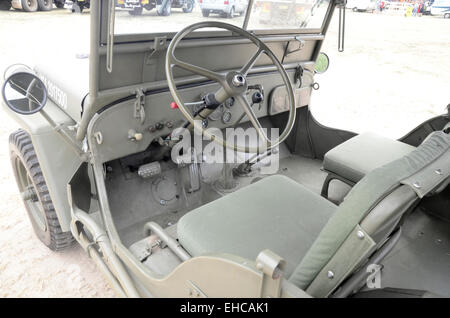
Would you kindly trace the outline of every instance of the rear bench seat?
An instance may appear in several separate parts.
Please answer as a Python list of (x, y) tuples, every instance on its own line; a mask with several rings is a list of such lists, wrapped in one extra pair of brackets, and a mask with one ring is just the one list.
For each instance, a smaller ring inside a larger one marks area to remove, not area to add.
[(354, 137), (341, 144), (327, 152), (324, 157), (323, 168), (328, 174), (323, 186), (321, 193), (323, 197), (328, 198), (328, 192), (330, 181), (337, 179), (351, 186), (355, 184), (371, 171), (388, 163), (409, 154), (415, 147), (396, 140), (393, 140), (370, 132), (366, 132)]

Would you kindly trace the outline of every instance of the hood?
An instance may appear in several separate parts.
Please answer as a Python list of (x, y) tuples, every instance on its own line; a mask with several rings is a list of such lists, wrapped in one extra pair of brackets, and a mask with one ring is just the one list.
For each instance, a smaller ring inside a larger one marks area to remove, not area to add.
[(83, 108), (83, 102), (89, 91), (89, 59), (85, 56), (80, 56), (62, 60), (61, 62), (56, 59), (50, 59), (37, 63), (34, 68), (35, 71), (47, 87), (48, 93), (48, 97), (66, 113), (77, 122), (80, 121)]

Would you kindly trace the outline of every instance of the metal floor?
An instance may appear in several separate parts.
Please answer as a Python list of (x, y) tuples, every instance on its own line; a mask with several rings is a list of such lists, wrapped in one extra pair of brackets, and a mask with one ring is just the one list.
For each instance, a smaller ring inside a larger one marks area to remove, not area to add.
[(450, 223), (438, 218), (425, 213), (420, 209), (416, 209), (412, 214), (407, 217), (402, 228), (402, 235), (399, 241), (393, 250), (382, 263), (384, 267), (381, 274), (381, 282), (382, 288), (387, 287), (422, 290), (427, 291), (441, 296), (450, 297)]
[[(402, 236), (394, 249), (383, 262), (384, 267), (382, 273), (381, 280), (382, 288), (388, 287), (423, 290), (439, 295), (450, 297), (450, 222), (441, 219), (423, 212), (419, 207), (412, 214), (407, 217), (403, 226)], [(163, 206), (155, 198), (152, 194), (153, 179), (143, 179), (139, 177), (127, 175), (120, 171), (119, 163), (113, 163), (114, 172), (107, 180), (107, 188), (114, 221), (122, 241), (127, 246), (144, 239), (143, 227), (146, 222), (153, 221), (159, 224), (164, 228), (171, 227), (186, 213), (199, 206), (216, 199), (225, 194), (219, 194), (210, 184), (202, 183), (202, 190), (190, 194), (184, 193), (180, 204)], [(321, 169), (322, 164), (320, 160), (310, 159), (288, 154), (283, 156), (280, 160), (279, 174), (285, 175), (300, 183), (314, 192), (319, 193), (326, 175)], [(340, 202), (350, 188), (339, 181), (331, 184), (329, 195), (331, 199)], [(242, 177), (238, 179), (239, 185), (236, 190), (249, 184), (264, 176), (255, 174), (248, 177)], [(162, 172), (170, 179), (170, 174), (175, 173), (176, 169), (172, 168)]]
[[(210, 184), (202, 183), (202, 190), (192, 194), (185, 193), (180, 194), (182, 203), (163, 206), (154, 195), (154, 178), (144, 179), (137, 176), (128, 175), (123, 173), (118, 162), (112, 162), (112, 168), (114, 173), (110, 175), (106, 182), (110, 204), (114, 221), (122, 241), (127, 247), (143, 238), (143, 227), (146, 222), (154, 221), (164, 228), (176, 223), (184, 214), (197, 207), (218, 198), (226, 193), (219, 194)], [(288, 155), (280, 160), (279, 173), (289, 177), (315, 192), (320, 194), (321, 188), (326, 175), (321, 169), (323, 161), (292, 155)], [(349, 189), (345, 184), (335, 184), (330, 187), (330, 198), (337, 200), (343, 197)], [(250, 176), (238, 178), (239, 185), (236, 190), (253, 182), (266, 175), (254, 174)], [(174, 168), (162, 172), (167, 178), (171, 178), (170, 174), (175, 172)]]

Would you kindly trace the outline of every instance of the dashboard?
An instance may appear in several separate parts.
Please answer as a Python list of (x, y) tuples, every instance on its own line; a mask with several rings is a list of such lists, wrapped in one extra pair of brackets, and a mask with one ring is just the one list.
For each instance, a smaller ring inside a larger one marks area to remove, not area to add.
[[(169, 90), (148, 91), (142, 98), (138, 106), (139, 100), (135, 98), (113, 104), (101, 110), (93, 117), (88, 128), (88, 136), (95, 136), (91, 142), (97, 148), (100, 162), (106, 162), (146, 150), (152, 141), (167, 137), (176, 128), (184, 125), (187, 121), (180, 111), (171, 107), (173, 100)], [(254, 74), (248, 77), (249, 87), (260, 85), (264, 90), (264, 98), (261, 103), (253, 105), (253, 110), (258, 118), (274, 115), (286, 111), (285, 99), (286, 91), (281, 76), (278, 72)], [(230, 97), (225, 103), (221, 105), (204, 120), (206, 127), (215, 127), (221, 129), (233, 126), (243, 113), (243, 108)], [(214, 92), (219, 88), (218, 84), (211, 82), (204, 82), (178, 88), (185, 104), (192, 102), (200, 101), (207, 93)], [(313, 80), (313, 73), (305, 70), (301, 79), (302, 86), (293, 84), (294, 91), (296, 96), (296, 107), (308, 106)], [(252, 88), (247, 91), (247, 99), (251, 102), (251, 95), (258, 89)], [(287, 71), (291, 81), (294, 84), (294, 69)], [(188, 106), (193, 114), (198, 106)], [(248, 121), (245, 116), (240, 123)]]

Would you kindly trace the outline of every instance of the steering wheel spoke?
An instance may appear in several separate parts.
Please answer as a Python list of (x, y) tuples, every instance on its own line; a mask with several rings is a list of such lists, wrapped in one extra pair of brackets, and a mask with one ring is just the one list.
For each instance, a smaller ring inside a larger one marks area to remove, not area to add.
[(259, 48), (258, 48), (257, 52), (253, 55), (249, 61), (241, 68), (240, 72), (245, 75), (247, 75), (250, 70), (253, 66), (257, 60), (261, 55), (261, 54), (265, 52), (263, 49)]
[(222, 83), (225, 77), (225, 76), (220, 73), (212, 71), (209, 70), (202, 67), (198, 66), (182, 61), (181, 61), (174, 57), (172, 57), (172, 61), (171, 61), (173, 66), (177, 66), (183, 69), (191, 72), (205, 77), (211, 80), (215, 81), (219, 83)]
[(237, 99), (253, 126), (256, 130), (259, 136), (263, 141), (264, 142), (266, 147), (270, 147), (271, 141), (268, 137), (260, 123), (258, 118), (245, 96), (241, 95), (234, 97)]

